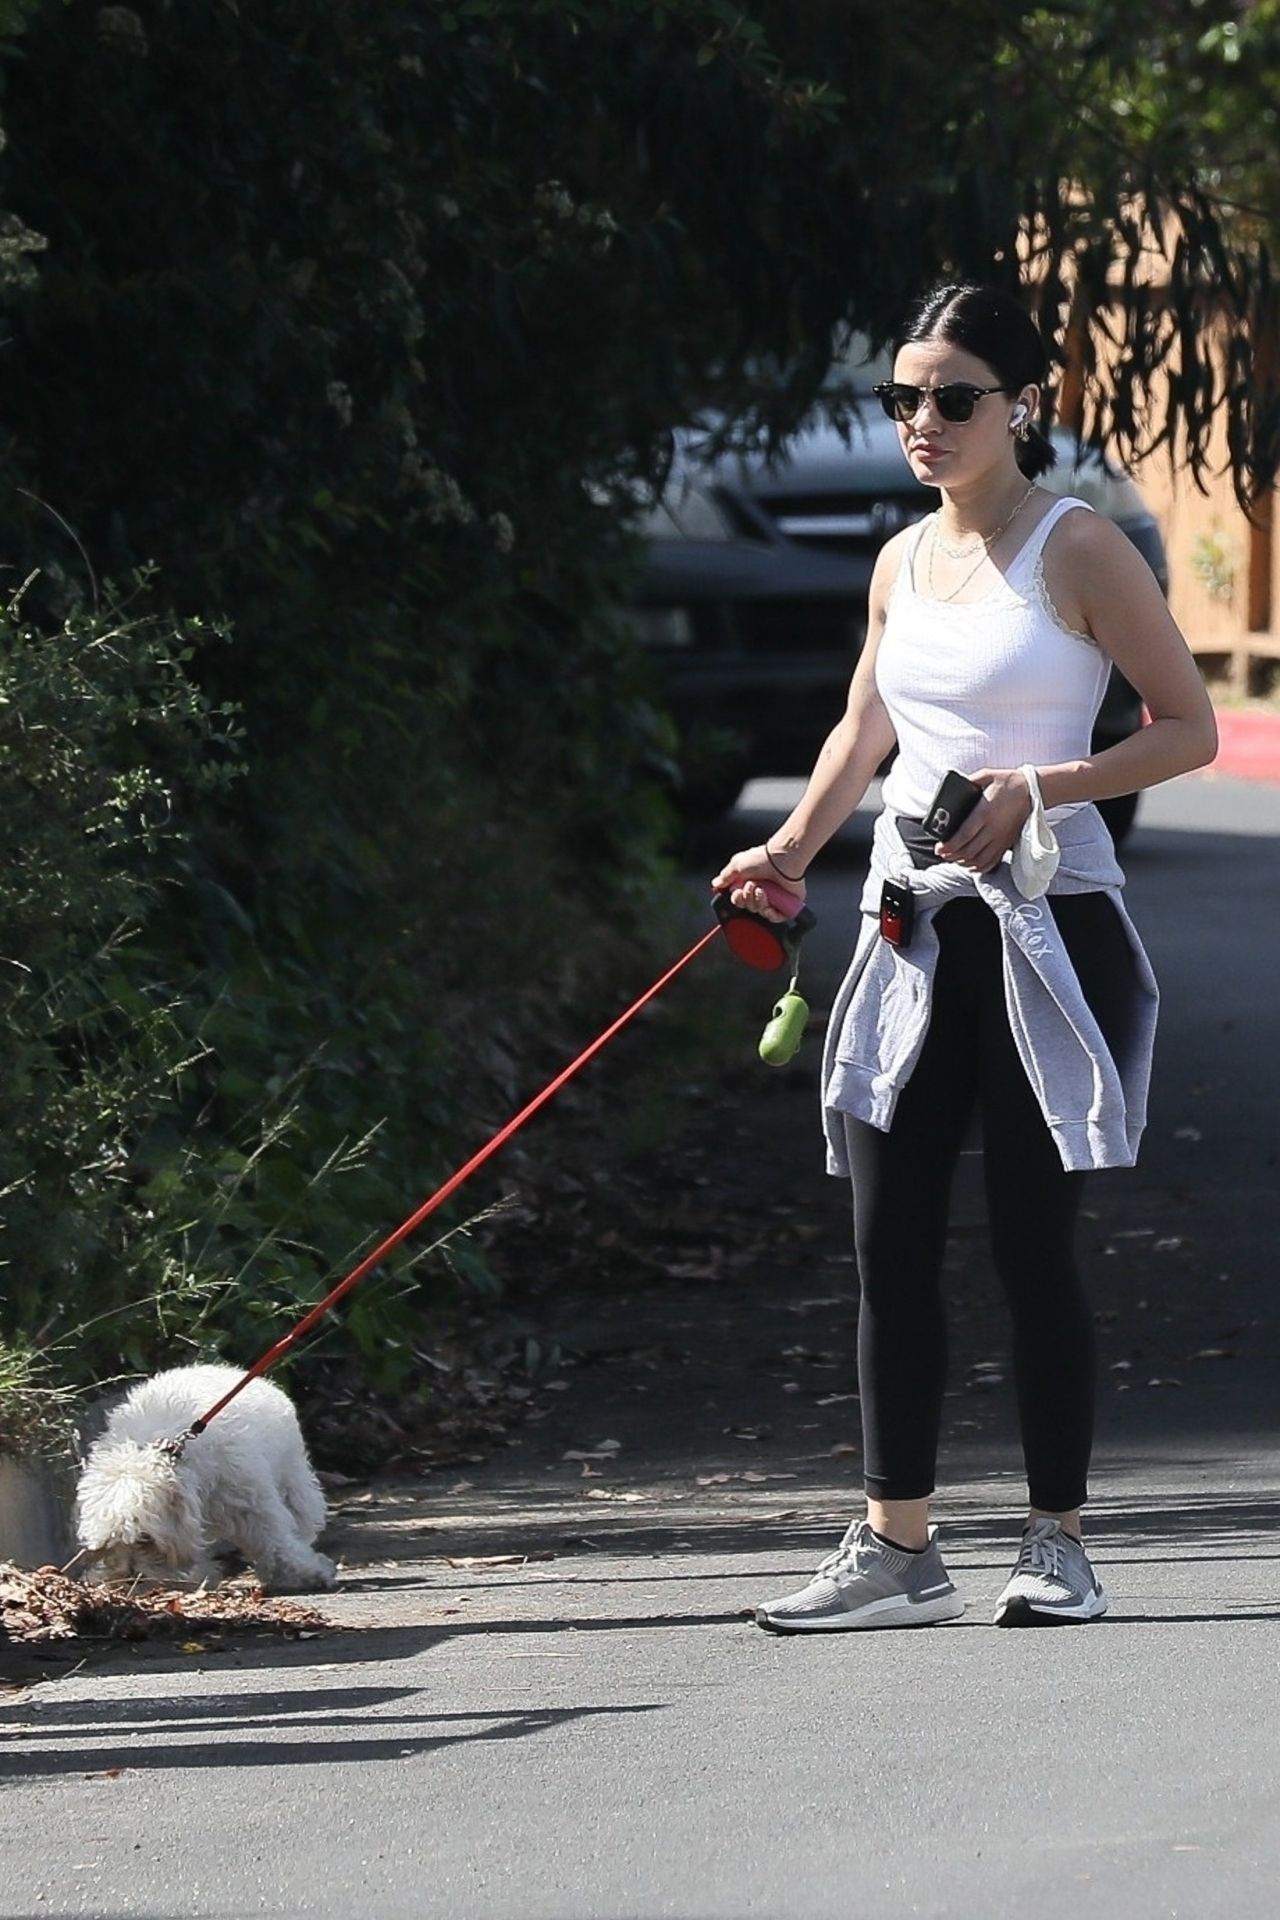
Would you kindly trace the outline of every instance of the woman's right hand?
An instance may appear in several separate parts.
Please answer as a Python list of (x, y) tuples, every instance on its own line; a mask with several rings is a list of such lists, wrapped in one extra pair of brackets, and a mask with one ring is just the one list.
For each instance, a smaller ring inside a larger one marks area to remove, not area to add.
[(762, 844), (741, 851), (730, 858), (711, 882), (713, 892), (728, 892), (732, 903), (771, 921), (781, 923), (793, 917), (799, 906), (790, 913), (779, 911), (764, 892), (762, 883), (767, 882), (776, 888), (783, 888), (803, 905), (806, 895), (806, 881), (785, 879), (771, 862)]

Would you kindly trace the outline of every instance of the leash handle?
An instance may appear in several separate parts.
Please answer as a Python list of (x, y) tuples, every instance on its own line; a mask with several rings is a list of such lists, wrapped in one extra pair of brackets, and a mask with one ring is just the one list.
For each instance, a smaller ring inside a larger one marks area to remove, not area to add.
[(713, 895), (713, 909), (725, 932), (726, 938), (735, 956), (748, 965), (763, 971), (774, 971), (790, 961), (793, 968), (798, 964), (799, 945), (803, 936), (816, 922), (803, 898), (768, 880), (757, 881), (773, 909), (787, 917), (781, 922), (774, 922), (762, 915), (732, 902), (728, 888)]
[(771, 880), (757, 882), (773, 909), (784, 914), (788, 921), (794, 921), (806, 907), (804, 897)]

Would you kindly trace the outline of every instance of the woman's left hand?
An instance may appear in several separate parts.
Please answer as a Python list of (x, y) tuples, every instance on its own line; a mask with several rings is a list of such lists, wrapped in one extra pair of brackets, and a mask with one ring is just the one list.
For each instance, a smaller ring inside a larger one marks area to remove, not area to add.
[(945, 860), (979, 873), (992, 872), (1017, 840), (1032, 809), (1031, 793), (1024, 775), (1017, 769), (994, 770), (983, 769), (968, 777), (983, 790), (983, 798), (951, 839), (937, 845), (936, 851)]

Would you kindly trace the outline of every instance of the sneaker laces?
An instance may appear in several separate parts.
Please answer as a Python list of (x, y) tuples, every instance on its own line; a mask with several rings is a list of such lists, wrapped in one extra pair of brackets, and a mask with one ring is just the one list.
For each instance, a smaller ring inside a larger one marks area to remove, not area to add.
[(830, 1576), (847, 1569), (855, 1574), (860, 1570), (859, 1559), (865, 1550), (860, 1543), (851, 1543), (837, 1549), (826, 1556), (818, 1565), (815, 1576)]
[(867, 1540), (859, 1533), (852, 1538), (844, 1540), (840, 1546), (825, 1557), (818, 1565), (815, 1577), (832, 1575), (847, 1570), (856, 1575), (860, 1572), (864, 1558), (870, 1560), (877, 1558), (876, 1544)]
[(1059, 1529), (1041, 1531), (1039, 1524), (1025, 1536), (1019, 1557), (1019, 1569), (1057, 1579), (1061, 1577), (1062, 1535)]

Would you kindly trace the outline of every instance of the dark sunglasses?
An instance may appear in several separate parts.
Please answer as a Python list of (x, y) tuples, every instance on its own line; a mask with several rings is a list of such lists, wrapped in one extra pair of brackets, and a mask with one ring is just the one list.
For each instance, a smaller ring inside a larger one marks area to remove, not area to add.
[(949, 383), (930, 388), (906, 383), (888, 382), (875, 385), (871, 391), (880, 399), (885, 415), (908, 425), (914, 420), (926, 398), (932, 399), (942, 419), (951, 423), (963, 423), (971, 420), (977, 399), (988, 394), (1009, 391), (1001, 387), (985, 388), (967, 383)]

